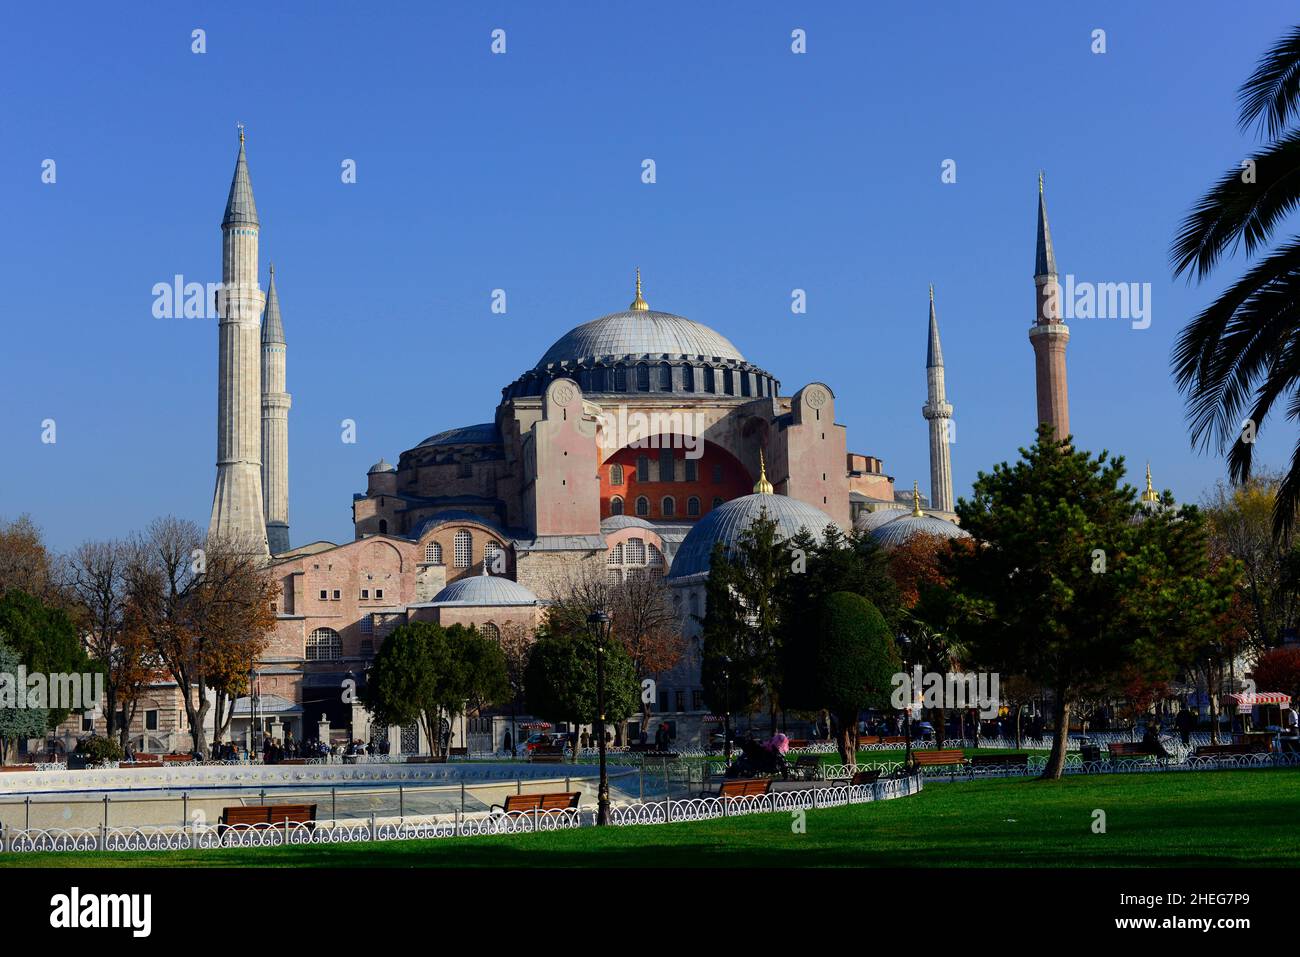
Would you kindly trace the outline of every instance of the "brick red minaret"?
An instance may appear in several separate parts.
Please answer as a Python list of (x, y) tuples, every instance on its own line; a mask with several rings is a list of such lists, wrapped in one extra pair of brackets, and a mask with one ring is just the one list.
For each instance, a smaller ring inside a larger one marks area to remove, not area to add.
[(1065, 352), (1070, 330), (1061, 319), (1060, 294), (1056, 265), (1043, 192), (1043, 178), (1040, 172), (1035, 276), (1036, 296), (1036, 319), (1028, 334), (1035, 353), (1037, 408), (1038, 424), (1052, 424), (1056, 440), (1064, 440), (1070, 435)]

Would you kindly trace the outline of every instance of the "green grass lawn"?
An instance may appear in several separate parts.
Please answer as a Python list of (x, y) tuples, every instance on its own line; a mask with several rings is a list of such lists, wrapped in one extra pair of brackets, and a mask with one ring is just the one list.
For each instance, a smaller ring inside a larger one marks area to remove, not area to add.
[[(1057, 782), (1015, 779), (932, 785), (919, 795), (886, 802), (806, 812), (806, 833), (795, 833), (791, 814), (773, 813), (684, 824), (581, 830), (520, 835), (362, 844), (135, 854), (12, 854), (0, 856), (0, 866), (30, 865), (84, 867), (250, 866), (541, 867), (592, 866), (628, 867), (787, 866), (1294, 866), (1300, 862), (1300, 829), (1294, 820), (1300, 792), (1300, 770), (1267, 770), (1073, 777)], [(1106, 812), (1106, 834), (1092, 833), (1095, 809)]]

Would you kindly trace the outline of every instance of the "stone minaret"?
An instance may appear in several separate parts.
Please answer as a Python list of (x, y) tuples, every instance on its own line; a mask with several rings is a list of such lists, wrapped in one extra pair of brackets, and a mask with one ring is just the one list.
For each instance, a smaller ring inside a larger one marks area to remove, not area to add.
[(929, 424), (931, 489), (930, 504), (933, 509), (949, 512), (953, 511), (950, 430), (953, 407), (946, 400), (944, 367), (935, 311), (933, 286), (930, 286), (929, 334), (927, 356), (927, 402), (922, 409), (923, 416)]
[(274, 556), (289, 550), (288, 511), (288, 451), (287, 418), (292, 398), (286, 391), (286, 347), (272, 262), (261, 336), (261, 400), (262, 404), (261, 437), (261, 477), (265, 508), (265, 522), (270, 551)]
[(223, 300), (219, 322), (218, 415), (217, 423), (218, 470), (208, 536), (239, 540), (264, 553), (268, 550), (261, 483), (261, 383), (259, 363), (259, 320), (264, 308), (264, 296), (258, 284), (258, 251), (259, 225), (245, 156), (244, 134), (241, 126), (239, 152), (222, 224), (223, 242)]
[(1065, 353), (1070, 331), (1061, 319), (1060, 296), (1056, 264), (1043, 193), (1043, 180), (1040, 172), (1035, 276), (1037, 312), (1035, 322), (1028, 332), (1035, 354), (1038, 424), (1052, 424), (1056, 440), (1063, 441), (1070, 435)]

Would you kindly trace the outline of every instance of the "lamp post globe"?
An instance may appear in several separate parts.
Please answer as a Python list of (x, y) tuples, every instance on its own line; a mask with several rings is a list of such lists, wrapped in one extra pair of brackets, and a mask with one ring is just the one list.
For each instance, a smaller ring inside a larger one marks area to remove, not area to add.
[(602, 827), (609, 823), (610, 803), (606, 753), (605, 725), (604, 666), (604, 651), (609, 638), (612, 625), (612, 618), (605, 610), (599, 609), (588, 615), (587, 623), (596, 647), (597, 675), (597, 721), (596, 725), (599, 760), (599, 774), (597, 824)]

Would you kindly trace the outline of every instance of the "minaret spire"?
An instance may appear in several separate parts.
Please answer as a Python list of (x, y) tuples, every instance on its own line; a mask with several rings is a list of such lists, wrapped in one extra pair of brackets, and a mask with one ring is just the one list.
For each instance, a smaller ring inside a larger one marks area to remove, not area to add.
[(258, 246), (260, 229), (245, 155), (244, 132), (241, 125), (239, 150), (222, 223), (222, 288), (224, 296), (220, 298), (217, 439), (217, 475), (208, 536), (233, 541), (263, 554), (268, 551), (262, 491), (259, 350), (259, 319), (266, 301), (258, 280)]
[(1064, 441), (1070, 434), (1065, 354), (1069, 336), (1069, 328), (1061, 319), (1060, 289), (1053, 243), (1048, 222), (1041, 171), (1039, 177), (1038, 214), (1034, 280), (1036, 288), (1036, 318), (1028, 333), (1035, 352), (1037, 411), (1038, 423), (1052, 425), (1055, 440)]
[(1146, 466), (1145, 489), (1141, 496), (1141, 501), (1145, 504), (1152, 504), (1159, 503), (1160, 499), (1159, 493), (1154, 489), (1152, 479), (1149, 461)]
[(921, 412), (929, 424), (930, 454), (930, 503), (932, 508), (950, 513), (953, 509), (951, 453), (953, 407), (946, 399), (945, 373), (936, 315), (933, 284), (931, 286), (926, 370), (927, 380), (927, 401)]
[(287, 417), (291, 404), (291, 396), (286, 390), (286, 345), (275, 278), (275, 268), (272, 262), (261, 335), (261, 473), (268, 543), (272, 555), (289, 551), (288, 501), (288, 464)]

